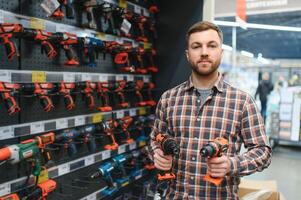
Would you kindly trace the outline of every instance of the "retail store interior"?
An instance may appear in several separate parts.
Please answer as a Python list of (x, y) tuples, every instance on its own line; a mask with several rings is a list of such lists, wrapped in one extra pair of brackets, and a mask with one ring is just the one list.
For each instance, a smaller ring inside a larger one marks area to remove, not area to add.
[[(0, 50), (0, 200), (63, 200), (67, 199), (96, 200), (152, 200), (169, 199), (169, 186), (183, 178), (183, 174), (170, 175), (167, 181), (159, 180), (150, 141), (160, 144), (157, 148), (165, 150), (163, 141), (171, 141), (175, 150), (171, 171), (175, 170), (176, 160), (183, 149), (181, 138), (168, 131), (160, 137), (151, 137), (151, 132), (156, 130), (161, 112), (156, 112), (157, 104), (164, 92), (186, 81), (192, 73), (186, 54), (187, 45), (186, 32), (191, 25), (199, 21), (210, 21), (223, 31), (222, 58), (218, 71), (226, 82), (251, 96), (264, 123), (268, 144), (272, 150), (271, 163), (265, 170), (241, 177), (238, 195), (241, 200), (301, 200), (301, 179), (299, 175), (301, 160), (301, 0), (192, 0), (188, 1), (140, 0), (16, 0), (0, 1), (0, 40), (3, 44)], [(185, 190), (177, 199), (227, 199), (226, 194), (211, 196), (214, 191), (224, 191), (223, 187), (205, 181), (205, 156), (198, 155), (198, 174), (194, 174), (200, 181), (201, 192)], [(204, 145), (202, 140), (194, 150), (199, 153)], [(250, 150), (242, 145), (240, 155)], [(221, 183), (228, 188), (228, 177)], [(186, 163), (188, 170), (195, 159)], [(228, 154), (216, 153), (217, 158)], [(185, 176), (185, 185), (191, 180)], [(232, 178), (238, 180), (239, 175), (235, 174)], [(213, 141), (206, 138), (208, 144)], [(233, 176), (230, 172), (224, 176)]]

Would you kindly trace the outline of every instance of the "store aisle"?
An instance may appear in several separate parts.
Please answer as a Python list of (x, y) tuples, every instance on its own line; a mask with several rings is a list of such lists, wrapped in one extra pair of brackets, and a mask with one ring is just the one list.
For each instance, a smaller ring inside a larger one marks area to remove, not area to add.
[(262, 172), (253, 174), (253, 175), (247, 177), (248, 179), (263, 180), (276, 180), (277, 182), (278, 190), (285, 196), (286, 200), (301, 199), (301, 194), (300, 190), (301, 180), (300, 170), (301, 162), (301, 147), (278, 146), (274, 149), (273, 154), (272, 162), (270, 167)]

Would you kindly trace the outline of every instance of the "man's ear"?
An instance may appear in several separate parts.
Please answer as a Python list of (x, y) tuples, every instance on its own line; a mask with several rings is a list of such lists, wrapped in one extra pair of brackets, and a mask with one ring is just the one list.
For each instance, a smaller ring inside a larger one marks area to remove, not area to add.
[(188, 50), (186, 48), (185, 53), (187, 61), (189, 61)]

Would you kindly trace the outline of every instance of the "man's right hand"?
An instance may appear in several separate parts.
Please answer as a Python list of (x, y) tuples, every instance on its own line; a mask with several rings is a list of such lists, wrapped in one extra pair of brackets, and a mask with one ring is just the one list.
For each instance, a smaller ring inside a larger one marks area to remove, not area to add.
[(172, 156), (170, 155), (164, 155), (163, 151), (159, 148), (158, 148), (154, 150), (154, 164), (156, 168), (160, 170), (167, 171), (171, 169), (172, 165)]

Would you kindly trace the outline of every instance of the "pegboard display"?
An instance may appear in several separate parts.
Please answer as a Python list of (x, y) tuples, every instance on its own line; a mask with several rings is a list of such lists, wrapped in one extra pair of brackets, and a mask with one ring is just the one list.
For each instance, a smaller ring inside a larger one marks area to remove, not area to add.
[[(155, 16), (143, 3), (114, 0), (77, 1), (47, 0), (14, 0), (10, 1), (0, 1), (0, 21), (3, 28), (0, 36), (10, 42), (0, 48), (1, 61), (0, 78), (1, 107), (0, 116), (0, 171), (6, 171), (0, 175), (0, 198), (39, 199), (105, 199), (109, 197), (117, 199), (129, 198), (133, 193), (121, 194), (125, 190), (130, 191), (139, 180), (146, 179), (151, 171), (145, 169), (145, 165), (153, 165), (141, 148), (148, 144), (150, 129), (152, 123), (155, 104), (151, 94), (155, 88), (150, 87), (153, 76), (158, 68), (149, 57), (150, 50), (154, 48), (156, 38), (152, 33)], [(103, 174), (102, 167), (108, 171)], [(45, 11), (45, 5), (51, 12)], [(112, 170), (105, 167), (111, 166)], [(93, 174), (98, 174), (96, 179)], [(111, 183), (108, 178), (112, 177)]]

